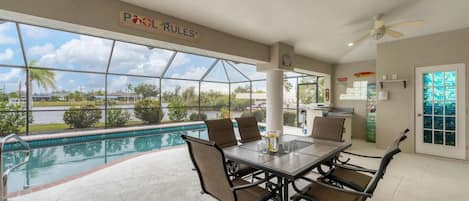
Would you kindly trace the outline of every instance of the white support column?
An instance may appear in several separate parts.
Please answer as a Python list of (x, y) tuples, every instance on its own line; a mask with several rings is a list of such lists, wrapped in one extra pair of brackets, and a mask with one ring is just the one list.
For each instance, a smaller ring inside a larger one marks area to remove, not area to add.
[(267, 83), (266, 118), (267, 130), (281, 130), (283, 133), (283, 72), (279, 70), (266, 70), (267, 78)]

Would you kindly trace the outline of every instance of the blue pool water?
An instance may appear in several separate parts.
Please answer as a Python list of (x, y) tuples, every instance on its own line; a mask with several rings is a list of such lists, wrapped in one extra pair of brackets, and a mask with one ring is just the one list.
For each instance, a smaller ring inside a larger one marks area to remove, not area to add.
[[(51, 141), (31, 142), (32, 149), (30, 161), (28, 164), (16, 170), (10, 174), (8, 182), (8, 191), (13, 192), (21, 190), (28, 186), (32, 187), (49, 183), (90, 170), (96, 167), (133, 154), (184, 144), (180, 136), (185, 135), (207, 139), (207, 131), (204, 125), (198, 125), (187, 127), (178, 127), (137, 131), (127, 132), (113, 133), (101, 135), (81, 137), (73, 139), (67, 138)], [(14, 144), (6, 147), (7, 151), (3, 153), (4, 161), (4, 168), (7, 168), (22, 161), (25, 158), (23, 152), (15, 150)]]

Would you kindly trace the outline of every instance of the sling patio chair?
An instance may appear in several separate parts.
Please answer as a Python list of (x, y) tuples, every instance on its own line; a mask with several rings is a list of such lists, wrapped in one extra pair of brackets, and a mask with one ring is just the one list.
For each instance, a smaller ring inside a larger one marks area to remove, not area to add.
[[(345, 120), (344, 118), (328, 117), (315, 117), (313, 124), (313, 128), (311, 136), (314, 139), (333, 141), (338, 142), (343, 142), (342, 138), (344, 130), (344, 124)], [(327, 166), (330, 170), (334, 161), (339, 159), (340, 155), (339, 153), (337, 156), (332, 158), (329, 160), (324, 162), (323, 165)], [(317, 169), (319, 173), (323, 175), (327, 173), (320, 165)]]
[(313, 128), (311, 137), (317, 139), (335, 141), (342, 141), (342, 138), (344, 130), (344, 124), (345, 120), (344, 118), (326, 117), (315, 117), (313, 124)]
[(241, 143), (245, 143), (262, 139), (262, 137), (259, 131), (257, 120), (255, 117), (243, 117), (241, 118), (235, 118), (237, 122), (239, 132), (241, 140), (240, 141)]
[(215, 142), (202, 140), (184, 135), (182, 137), (187, 143), (189, 150), (190, 157), (197, 172), (202, 189), (202, 193), (210, 195), (218, 200), (225, 201), (257, 201), (276, 200), (278, 196), (278, 188), (271, 191), (269, 191), (259, 186), (259, 185), (268, 181), (273, 178), (273, 176), (267, 177), (264, 179), (251, 183), (240, 178), (230, 180), (225, 163), (226, 160), (222, 150)]
[[(337, 166), (332, 170), (330, 174), (316, 180), (306, 177), (301, 177), (299, 178), (310, 183), (301, 189), (298, 188), (294, 181), (292, 184), (293, 188), (297, 193), (291, 198), (295, 201), (303, 200), (316, 201), (364, 201), (372, 197), (375, 190), (379, 182), (383, 177), (390, 162), (396, 154), (400, 153), (401, 151), (399, 147), (400, 143), (407, 138), (406, 134), (408, 130), (407, 128), (387, 149), (381, 161), (377, 170), (361, 169), (354, 167)], [(329, 180), (337, 181), (338, 185), (325, 181), (324, 177), (329, 177)], [(334, 173), (339, 168), (341, 167), (340, 174)], [(340, 181), (334, 180), (340, 176)]]
[[(238, 142), (235, 135), (233, 127), (233, 123), (231, 119), (220, 119), (218, 120), (206, 120), (205, 123), (207, 127), (208, 131), (208, 136), (209, 140), (215, 142), (219, 147), (224, 148), (232, 146), (237, 146)], [(234, 175), (236, 177), (244, 177), (250, 175), (255, 176), (254, 174), (260, 173), (258, 170), (245, 164), (237, 164), (233, 162), (229, 162), (230, 175)]]

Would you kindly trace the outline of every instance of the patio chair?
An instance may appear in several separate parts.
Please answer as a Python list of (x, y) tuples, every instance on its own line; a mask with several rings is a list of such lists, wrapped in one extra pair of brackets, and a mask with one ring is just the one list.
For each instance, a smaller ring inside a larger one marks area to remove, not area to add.
[(315, 117), (313, 124), (312, 137), (316, 139), (335, 141), (342, 141), (342, 137), (344, 129), (344, 124), (345, 120), (344, 118), (326, 117)]
[[(209, 140), (215, 142), (219, 147), (224, 148), (232, 146), (236, 146), (238, 144), (233, 128), (233, 124), (231, 119), (221, 119), (217, 120), (206, 120), (205, 123), (207, 127), (208, 131), (208, 136)], [(257, 169), (251, 167), (244, 164), (235, 164), (231, 161), (229, 164), (230, 171), (234, 176), (239, 177), (244, 177), (248, 175), (252, 174), (258, 171)]]
[(225, 157), (221, 148), (213, 142), (203, 140), (183, 135), (182, 137), (187, 143), (191, 159), (197, 171), (202, 189), (202, 193), (208, 194), (217, 199), (223, 201), (263, 201), (276, 198), (278, 189), (270, 192), (258, 185), (264, 183), (273, 178), (273, 176), (258, 181), (254, 183), (250, 183), (244, 180), (239, 178), (230, 181), (225, 162)]
[[(300, 179), (307, 181), (309, 184), (300, 190), (294, 182), (291, 184), (297, 193), (291, 198), (295, 201), (301, 200), (320, 201), (364, 201), (372, 197), (375, 190), (379, 182), (383, 177), (390, 162), (396, 154), (400, 153), (401, 151), (399, 147), (400, 143), (407, 138), (406, 134), (409, 130), (406, 130), (389, 146), (384, 155), (377, 170), (373, 170), (353, 168), (344, 169), (347, 173), (340, 176), (347, 175), (348, 179), (347, 182), (354, 183), (351, 188), (344, 188), (344, 186), (339, 185), (335, 185), (325, 182), (321, 179), (316, 180), (302, 176)], [(361, 173), (361, 171), (371, 174), (371, 176)]]
[[(344, 129), (344, 124), (345, 120), (344, 118), (326, 117), (315, 117), (313, 124), (313, 128), (311, 137), (315, 139), (342, 142), (342, 137)], [(336, 155), (338, 156), (332, 158), (329, 160), (324, 162), (323, 165), (328, 166), (329, 170), (332, 169), (332, 165), (334, 161), (339, 159), (340, 154)], [(319, 173), (323, 175), (327, 173), (320, 165), (317, 169)]]
[(236, 119), (241, 139), (240, 141), (241, 143), (245, 143), (262, 139), (262, 137), (259, 131), (257, 120), (255, 117), (245, 117), (241, 118), (234, 118)]
[[(342, 162), (338, 164), (334, 164), (334, 168), (327, 174), (319, 178), (324, 181), (348, 187), (359, 191), (363, 191), (371, 180), (372, 179), (372, 175), (376, 173), (376, 170), (369, 169), (350, 163), (344, 163)], [(399, 135), (391, 145), (390, 148), (394, 146), (399, 146), (401, 142), (407, 138), (406, 134), (409, 132), (409, 129), (406, 129)], [(365, 158), (379, 159), (383, 160), (383, 157), (362, 155), (360, 154), (355, 154), (350, 152), (346, 152), (349, 154)]]

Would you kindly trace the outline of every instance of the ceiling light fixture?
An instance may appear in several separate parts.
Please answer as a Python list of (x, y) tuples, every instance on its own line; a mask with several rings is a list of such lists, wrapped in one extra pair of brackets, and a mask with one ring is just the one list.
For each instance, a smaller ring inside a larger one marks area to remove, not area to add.
[(355, 45), (353, 44), (355, 43), (351, 42), (349, 44), (348, 42), (348, 47), (351, 47)]

